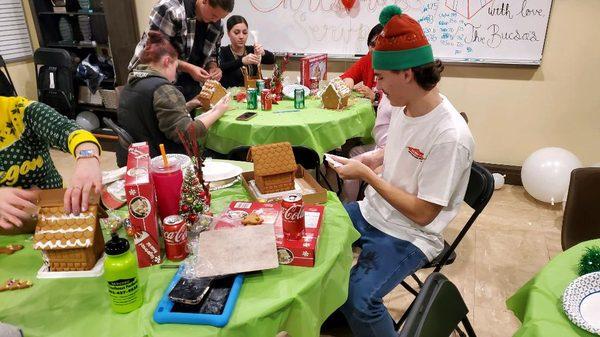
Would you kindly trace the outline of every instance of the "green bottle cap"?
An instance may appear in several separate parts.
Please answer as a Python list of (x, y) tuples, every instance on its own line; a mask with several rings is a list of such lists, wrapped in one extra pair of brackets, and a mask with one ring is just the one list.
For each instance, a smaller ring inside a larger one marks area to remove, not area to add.
[(112, 236), (111, 240), (107, 241), (105, 245), (105, 253), (108, 255), (120, 255), (128, 251), (130, 247), (128, 240), (119, 237), (117, 233), (114, 232), (110, 234)]

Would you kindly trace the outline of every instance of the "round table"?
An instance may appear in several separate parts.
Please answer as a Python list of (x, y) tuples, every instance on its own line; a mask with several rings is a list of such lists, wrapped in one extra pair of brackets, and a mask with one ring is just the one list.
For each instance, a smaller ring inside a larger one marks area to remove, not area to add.
[(567, 250), (553, 258), (536, 276), (529, 281), (507, 300), (507, 308), (514, 312), (515, 316), (523, 323), (512, 337), (538, 337), (559, 336), (563, 337), (574, 336), (587, 336), (592, 337), (596, 335), (579, 328), (571, 322), (562, 309), (562, 295), (567, 286), (578, 277), (577, 266), (580, 259), (587, 247), (600, 246), (600, 239), (581, 243)]
[[(11, 255), (0, 255), (0, 283), (9, 278), (33, 280), (33, 288), (0, 293), (0, 321), (22, 327), (26, 337), (49, 336), (92, 336), (97, 337), (120, 336), (136, 337), (151, 336), (234, 336), (274, 336), (281, 331), (288, 331), (293, 337), (318, 336), (321, 324), (333, 311), (344, 303), (347, 296), (348, 281), (352, 258), (351, 244), (360, 236), (354, 229), (346, 212), (334, 193), (329, 192), (322, 231), (319, 241), (316, 264), (313, 268), (285, 266), (246, 276), (235, 308), (228, 324), (222, 328), (207, 326), (171, 324), (158, 324), (153, 321), (152, 316), (158, 302), (175, 273), (174, 269), (161, 269), (157, 266), (140, 269), (139, 275), (144, 293), (144, 303), (142, 307), (128, 314), (116, 314), (110, 309), (107, 287), (103, 278), (55, 279), (36, 279), (36, 273), (42, 263), (41, 252), (32, 249), (31, 235), (0, 236), (0, 246), (11, 244), (23, 244), (26, 248)], [(237, 184), (229, 188), (213, 192), (213, 209), (218, 212), (233, 200), (248, 200), (248, 196), (241, 184)]]
[(375, 114), (370, 100), (362, 98), (352, 97), (348, 108), (340, 110), (330, 110), (322, 108), (321, 100), (314, 98), (305, 98), (306, 108), (296, 112), (286, 112), (278, 113), (278, 111), (294, 109), (294, 101), (285, 99), (274, 105), (272, 111), (252, 110), (258, 114), (248, 121), (239, 121), (235, 118), (247, 111), (245, 103), (231, 102), (233, 109), (228, 111), (216, 122), (209, 129), (206, 146), (211, 149), (220, 153), (226, 154), (236, 147), (246, 145), (259, 145), (287, 141), (294, 145), (301, 145), (315, 150), (322, 159), (324, 153), (340, 147), (349, 139), (357, 137), (370, 138), (375, 120)]

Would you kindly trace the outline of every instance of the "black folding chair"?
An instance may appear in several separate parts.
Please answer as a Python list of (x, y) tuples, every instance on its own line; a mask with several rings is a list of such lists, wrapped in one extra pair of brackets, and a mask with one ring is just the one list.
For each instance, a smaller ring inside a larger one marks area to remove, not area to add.
[[(444, 240), (444, 247), (441, 253), (433, 260), (429, 263), (425, 265), (422, 269), (430, 268), (434, 268), (433, 272), (435, 273), (440, 271), (444, 265), (452, 264), (456, 258), (455, 248), (456, 248), (490, 200), (494, 190), (494, 179), (490, 172), (478, 163), (473, 162), (471, 168), (470, 176), (467, 189), (465, 195), (464, 200), (474, 211), (457, 236), (450, 245)], [(405, 282), (407, 281), (402, 281), (402, 286), (411, 293), (416, 296), (420, 293)], [(411, 276), (417, 283), (419, 287), (423, 287), (423, 283), (414, 272)], [(394, 325), (397, 330), (402, 323), (403, 319), (401, 319)]]
[(120, 167), (127, 165), (127, 152), (130, 145), (135, 142), (132, 136), (124, 129), (119, 126), (113, 121), (109, 118), (103, 116), (103, 121), (107, 127), (109, 127), (118, 137), (119, 149), (118, 147), (116, 153), (117, 161), (117, 165)]
[[(319, 156), (315, 150), (301, 146), (292, 146), (292, 148), (296, 162), (304, 167), (304, 168), (309, 170), (314, 169), (316, 172), (316, 179), (319, 184), (321, 176), (329, 189), (333, 191), (331, 186), (327, 180), (324, 174), (321, 172), (320, 167), (321, 164)], [(231, 160), (242, 161), (247, 161), (247, 156), (250, 146), (240, 146), (231, 150), (227, 155), (227, 159)]]
[(576, 169), (571, 172), (570, 181), (566, 203), (563, 216), (563, 222), (561, 234), (561, 240), (563, 251), (581, 242), (594, 239), (600, 238), (600, 211), (597, 207), (600, 199), (600, 167), (586, 167)]
[(442, 274), (434, 271), (426, 280), (419, 294), (412, 303), (407, 311), (408, 313), (404, 324), (402, 328), (398, 333), (398, 337), (448, 337), (455, 330), (460, 331), (459, 334), (464, 335), (458, 326), (462, 322), (468, 337), (477, 337), (468, 319), (467, 314), (469, 311), (457, 287)]
[(13, 82), (8, 70), (6, 63), (0, 54), (0, 67), (4, 68), (4, 71), (0, 71), (0, 96), (18, 96)]

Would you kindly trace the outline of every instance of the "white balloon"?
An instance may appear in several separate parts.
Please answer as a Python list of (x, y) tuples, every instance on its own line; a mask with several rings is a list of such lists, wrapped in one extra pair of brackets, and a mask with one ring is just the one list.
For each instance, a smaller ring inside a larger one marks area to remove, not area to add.
[(596, 163), (595, 163), (589, 166), (590, 167), (600, 167), (600, 162)]
[(100, 127), (100, 123), (98, 118), (95, 114), (90, 111), (83, 111), (77, 115), (76, 118), (76, 123), (80, 125), (83, 128), (88, 131), (91, 131)]
[(582, 167), (581, 161), (572, 153), (564, 149), (556, 147), (546, 147), (538, 150), (531, 154), (524, 162), (522, 167), (521, 176), (524, 188), (531, 196), (538, 200), (553, 204), (562, 201), (568, 189), (571, 171), (576, 168)]
[(505, 176), (499, 173), (493, 173), (494, 183), (494, 188), (495, 190), (500, 189), (504, 186), (505, 182)]

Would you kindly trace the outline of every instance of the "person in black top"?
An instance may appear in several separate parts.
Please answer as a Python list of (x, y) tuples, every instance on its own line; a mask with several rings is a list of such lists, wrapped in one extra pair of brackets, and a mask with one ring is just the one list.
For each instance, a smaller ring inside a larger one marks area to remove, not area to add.
[(242, 67), (247, 67), (250, 76), (255, 76), (258, 72), (257, 64), (275, 64), (275, 59), (274, 54), (264, 49), (260, 44), (256, 43), (252, 46), (246, 46), (248, 35), (248, 23), (244, 17), (237, 15), (233, 15), (227, 21), (226, 25), (228, 34), (231, 44), (227, 46), (221, 47), (219, 55), (219, 63), (223, 73), (220, 81), (224, 88), (245, 86), (242, 71)]

